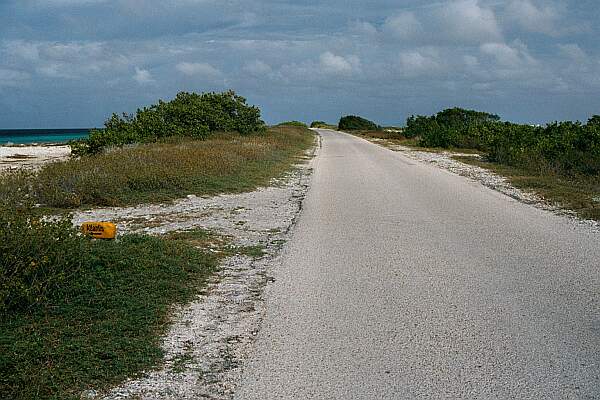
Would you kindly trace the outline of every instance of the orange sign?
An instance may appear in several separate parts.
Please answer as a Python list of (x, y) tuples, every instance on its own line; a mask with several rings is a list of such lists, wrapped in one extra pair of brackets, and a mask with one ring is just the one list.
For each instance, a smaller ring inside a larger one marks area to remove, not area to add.
[(115, 239), (116, 235), (116, 225), (112, 223), (108, 222), (86, 222), (81, 225), (81, 230), (83, 234), (91, 236), (98, 239)]

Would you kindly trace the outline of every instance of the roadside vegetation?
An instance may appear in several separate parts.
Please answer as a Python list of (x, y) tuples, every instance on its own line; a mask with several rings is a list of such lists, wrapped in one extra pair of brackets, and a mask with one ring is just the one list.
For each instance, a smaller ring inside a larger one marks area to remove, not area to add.
[(265, 124), (260, 118), (260, 111), (257, 107), (246, 105), (246, 99), (230, 91), (221, 93), (194, 93), (180, 92), (173, 100), (165, 102), (161, 100), (156, 104), (137, 110), (135, 114), (131, 115), (124, 113), (122, 115), (114, 114), (106, 121), (104, 129), (95, 129), (91, 131), (88, 139), (71, 143), (73, 154), (78, 155), (96, 154), (109, 147), (120, 146), (137, 143), (152, 143), (168, 137), (188, 137), (196, 139), (205, 139), (217, 132), (236, 132), (242, 135), (264, 132)]
[(323, 121), (314, 121), (310, 124), (310, 128), (314, 128), (329, 129), (336, 130), (338, 127), (335, 125), (329, 124)]
[(0, 176), (0, 200), (21, 194), (42, 207), (53, 208), (71, 208), (97, 206), (114, 206), (131, 205), (146, 202), (161, 202), (182, 197), (189, 194), (208, 195), (226, 192), (242, 192), (267, 184), (271, 178), (283, 174), (313, 142), (313, 135), (306, 127), (280, 126), (258, 134), (218, 133), (205, 140), (194, 140), (187, 137), (171, 138), (155, 143), (117, 148), (94, 155), (84, 156), (66, 161), (49, 164), (37, 172), (22, 172), (10, 173)]
[(381, 127), (373, 122), (361, 117), (357, 116), (349, 115), (351, 116), (345, 116), (341, 118), (338, 124), (338, 128), (341, 130), (355, 131), (360, 130), (366, 130), (377, 131), (381, 130)]
[(551, 123), (545, 126), (533, 126), (501, 121), (498, 115), (477, 111), (455, 108), (442, 111), (432, 116), (410, 116), (403, 131), (361, 130), (351, 132), (367, 138), (382, 140), (391, 144), (404, 145), (427, 151), (440, 151), (447, 150), (474, 154), (480, 157), (456, 157), (461, 161), (487, 168), (508, 178), (511, 183), (517, 187), (536, 192), (548, 200), (575, 211), (580, 217), (600, 220), (600, 116), (593, 116), (585, 123), (568, 121)]
[(308, 128), (307, 124), (303, 123), (305, 122), (297, 121), (287, 121), (285, 122), (279, 123), (279, 124), (275, 126), (292, 126), (297, 127)]
[[(154, 237), (143, 235), (122, 235), (115, 241), (95, 241), (80, 235), (65, 212), (49, 218), (43, 214), (50, 208), (71, 209), (78, 207), (132, 205), (144, 202), (163, 202), (189, 194), (204, 195), (251, 190), (285, 174), (314, 142), (314, 135), (305, 127), (295, 126), (263, 127), (258, 108), (250, 113), (254, 128), (239, 130), (228, 122), (218, 127), (229, 132), (198, 130), (209, 134), (191, 134), (182, 128), (178, 135), (164, 133), (169, 125), (159, 118), (154, 133), (147, 135), (146, 117), (162, 115), (169, 103), (161, 103), (150, 111), (143, 111), (114, 125), (108, 120), (107, 128), (79, 145), (78, 156), (67, 161), (48, 164), (36, 172), (10, 172), (0, 175), (0, 356), (0, 398), (23, 399), (77, 399), (82, 390), (104, 388), (159, 364), (162, 359), (160, 338), (169, 325), (169, 314), (175, 304), (185, 304), (202, 290), (207, 279), (215, 270), (220, 257), (236, 254), (260, 257), (262, 248), (234, 248), (223, 238), (200, 230)], [(219, 105), (212, 110), (201, 100), (204, 95), (180, 95), (194, 100), (186, 105), (177, 126), (197, 126), (195, 116), (217, 120), (223, 115)], [(231, 91), (224, 97), (243, 103)]]

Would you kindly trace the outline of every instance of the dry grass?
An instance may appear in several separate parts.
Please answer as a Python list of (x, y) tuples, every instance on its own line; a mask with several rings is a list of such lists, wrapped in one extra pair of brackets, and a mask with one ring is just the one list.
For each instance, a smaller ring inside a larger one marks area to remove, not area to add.
[(274, 127), (266, 133), (251, 135), (219, 134), (203, 141), (173, 139), (167, 142), (114, 149), (103, 154), (49, 164), (36, 173), (19, 172), (3, 176), (0, 181), (0, 198), (14, 195), (14, 191), (20, 190), (32, 197), (35, 202), (45, 207), (60, 208), (73, 208), (83, 206), (110, 206), (135, 204), (145, 202), (161, 202), (191, 194), (200, 195), (210, 195), (226, 192), (238, 192), (251, 190), (259, 186), (268, 184), (271, 179), (282, 174), (312, 145), (314, 138), (313, 133), (304, 127)]

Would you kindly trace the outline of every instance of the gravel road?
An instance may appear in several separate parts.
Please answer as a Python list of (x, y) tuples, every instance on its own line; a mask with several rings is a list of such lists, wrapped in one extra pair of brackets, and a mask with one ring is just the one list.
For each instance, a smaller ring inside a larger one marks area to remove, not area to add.
[(315, 162), (312, 182), (299, 219), (273, 273), (275, 281), (266, 290), (266, 317), (234, 398), (238, 399), (410, 399), (414, 398), (583, 399), (600, 398), (600, 234), (574, 220), (523, 204), (480, 184), (349, 135), (321, 129), (322, 148)]

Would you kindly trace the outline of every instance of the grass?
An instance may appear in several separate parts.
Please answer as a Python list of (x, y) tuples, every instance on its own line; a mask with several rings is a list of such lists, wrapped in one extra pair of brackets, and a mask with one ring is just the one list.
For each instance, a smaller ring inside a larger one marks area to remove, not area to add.
[(272, 178), (282, 175), (314, 141), (314, 135), (307, 128), (292, 126), (271, 127), (265, 134), (240, 135), (236, 134), (218, 134), (204, 141), (179, 139), (171, 139), (167, 142), (141, 145), (116, 149), (96, 156), (88, 156), (47, 165), (37, 173), (25, 172), (8, 173), (0, 177), (0, 198), (13, 196), (17, 190), (26, 193), (37, 203), (44, 207), (69, 209), (80, 207), (133, 205), (148, 202), (164, 202), (190, 194), (201, 195), (211, 195), (227, 192), (244, 192), (269, 183)]
[(536, 193), (551, 202), (559, 205), (563, 208), (574, 211), (581, 218), (600, 221), (600, 176), (590, 176), (570, 177), (549, 173), (541, 174), (527, 169), (504, 165), (468, 156), (455, 156), (456, 160), (487, 169), (507, 178), (511, 184), (518, 188)]
[[(265, 252), (261, 246), (237, 247), (231, 244), (231, 240), (202, 230), (174, 233), (158, 237), (139, 235), (124, 235), (117, 241), (92, 241), (77, 235), (67, 217), (57, 221), (41, 218), (38, 212), (46, 207), (71, 208), (167, 201), (189, 194), (204, 195), (251, 190), (283, 175), (314, 144), (314, 135), (308, 129), (299, 127), (276, 127), (261, 135), (221, 134), (204, 141), (178, 140), (118, 149), (103, 154), (46, 165), (38, 173), (24, 172), (8, 173), (0, 177), (0, 220), (2, 224), (0, 254), (0, 399), (77, 399), (84, 390), (106, 388), (161, 364), (163, 356), (159, 341), (170, 323), (169, 316), (174, 305), (187, 303), (204, 289), (207, 278), (214, 273), (220, 258), (237, 254), (260, 258)], [(174, 365), (175, 370), (182, 369), (187, 361), (184, 357)], [(34, 202), (41, 206), (33, 210)]]
[(97, 389), (120, 381), (160, 362), (163, 356), (159, 339), (165, 331), (169, 321), (168, 315), (172, 305), (189, 301), (216, 267), (216, 257), (181, 240), (167, 240), (146, 236), (131, 235), (122, 237), (118, 242), (94, 242), (84, 264), (85, 271), (70, 279), (59, 291), (54, 293), (46, 304), (4, 315), (0, 322), (0, 397), (15, 399), (76, 399), (81, 391), (91, 388)]

